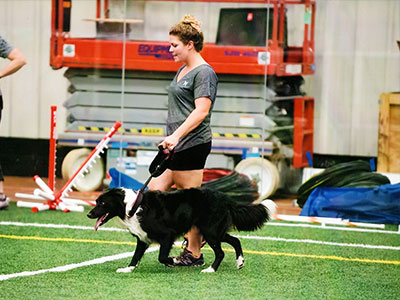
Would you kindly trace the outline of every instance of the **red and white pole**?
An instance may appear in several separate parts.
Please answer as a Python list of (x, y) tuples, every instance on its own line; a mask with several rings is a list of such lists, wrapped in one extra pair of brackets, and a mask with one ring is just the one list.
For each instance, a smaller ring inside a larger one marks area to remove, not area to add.
[(50, 131), (49, 152), (49, 156), (48, 177), (48, 186), (53, 192), (55, 189), (55, 168), (56, 146), (56, 118), (57, 106), (51, 106), (51, 118)]

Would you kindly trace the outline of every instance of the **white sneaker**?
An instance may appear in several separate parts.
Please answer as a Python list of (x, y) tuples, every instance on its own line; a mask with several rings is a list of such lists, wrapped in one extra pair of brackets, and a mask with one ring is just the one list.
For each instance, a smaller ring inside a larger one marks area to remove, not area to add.
[(1, 199), (0, 197), (0, 210), (3, 209), (7, 208), (9, 205), (9, 199), (8, 197), (4, 195)]

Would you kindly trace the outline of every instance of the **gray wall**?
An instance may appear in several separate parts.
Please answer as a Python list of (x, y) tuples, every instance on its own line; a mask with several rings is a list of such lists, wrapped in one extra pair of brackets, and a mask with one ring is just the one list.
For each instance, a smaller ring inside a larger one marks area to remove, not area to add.
[(379, 106), (378, 101), (380, 93), (400, 91), (400, 52), (395, 40), (400, 40), (400, 1), (384, 0), (330, 0), (317, 2), (315, 59), (316, 71), (315, 76), (308, 76), (306, 89), (308, 94), (315, 97), (315, 137), (314, 141), (316, 154), (355, 155), (377, 156)]

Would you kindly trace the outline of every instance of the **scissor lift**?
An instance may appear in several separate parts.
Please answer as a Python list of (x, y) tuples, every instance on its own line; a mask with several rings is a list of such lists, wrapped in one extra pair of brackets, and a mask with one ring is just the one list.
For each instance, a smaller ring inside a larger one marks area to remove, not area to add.
[[(303, 75), (312, 75), (314, 71), (314, 44), (315, 0), (224, 0), (220, 1), (202, 0), (205, 4), (222, 3), (231, 3), (232, 7), (219, 8), (217, 33), (215, 43), (206, 43), (201, 54), (219, 75), (219, 88), (211, 125), (214, 133), (212, 152), (241, 155), (256, 150), (266, 157), (277, 151), (285, 152), (285, 156), (292, 156), (294, 167), (307, 166), (306, 153), (312, 158), (312, 125), (305, 128), (303, 124), (312, 124), (313, 98), (303, 98), (300, 89)], [(167, 87), (179, 65), (174, 62), (169, 51), (169, 43), (160, 41), (134, 40), (129, 37), (129, 27), (144, 23), (143, 19), (111, 18), (112, 0), (96, 0), (96, 11), (88, 12), (87, 21), (96, 23), (97, 33), (95, 38), (72, 37), (70, 33), (72, 0), (52, 0), (52, 24), (50, 65), (56, 69), (67, 66), (66, 76), (71, 83), (72, 96), (65, 103), (69, 115), (67, 129), (58, 139), (59, 145), (94, 146), (117, 118), (122, 115), (123, 126), (120, 131), (124, 146), (129, 149), (154, 149), (165, 134)], [(302, 46), (289, 46), (287, 39), (287, 7), (300, 4), (304, 9), (304, 20), (301, 25), (304, 35)], [(303, 120), (282, 125), (267, 113), (274, 108), (286, 112), (292, 119)], [(124, 103), (121, 103), (121, 72), (124, 68)], [(302, 109), (295, 102), (307, 103), (307, 110)], [(249, 37), (245, 39), (237, 39), (241, 32)], [(279, 136), (290, 136), (287, 142), (282, 140)], [(193, 0), (175, 2), (199, 2)], [(239, 2), (242, 7), (235, 7)], [(174, 2), (168, 0), (160, 2)]]

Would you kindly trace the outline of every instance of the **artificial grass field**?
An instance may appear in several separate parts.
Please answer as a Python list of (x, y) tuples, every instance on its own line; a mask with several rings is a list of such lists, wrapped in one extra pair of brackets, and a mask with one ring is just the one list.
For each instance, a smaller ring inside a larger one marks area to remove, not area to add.
[[(224, 243), (225, 257), (217, 273), (199, 273), (210, 264), (215, 256), (207, 244), (203, 251), (206, 267), (186, 268), (168, 268), (158, 263), (158, 251), (146, 253), (137, 269), (132, 274), (116, 273), (116, 269), (129, 265), (131, 255), (121, 259), (74, 268), (60, 272), (50, 272), (29, 276), (21, 276), (21, 272), (46, 270), (65, 265), (78, 264), (100, 258), (134, 251), (136, 241), (127, 231), (93, 231), (95, 221), (86, 217), (89, 207), (82, 213), (64, 213), (60, 211), (46, 211), (35, 213), (26, 208), (17, 208), (13, 202), (8, 209), (0, 211), (0, 240), (1, 250), (0, 273), (0, 299), (12, 300), (19, 299), (174, 299), (330, 299), (400, 299), (400, 234), (391, 232), (367, 232), (324, 229), (316, 225), (305, 227), (291, 223), (273, 221), (258, 231), (250, 233), (242, 232), (232, 234), (249, 237), (241, 238), (245, 259), (245, 268), (237, 271), (233, 249)], [(71, 228), (35, 227), (29, 223), (71, 225)], [(118, 222), (111, 220), (104, 228), (119, 228)], [(178, 255), (182, 248), (175, 247), (170, 254)], [(20, 222), (22, 226), (10, 225), (6, 222)], [(8, 274), (17, 274), (16, 277), (5, 279)], [(78, 229), (77, 225), (91, 227)], [(390, 247), (372, 248), (377, 245)], [(311, 243), (305, 240), (319, 241)]]

